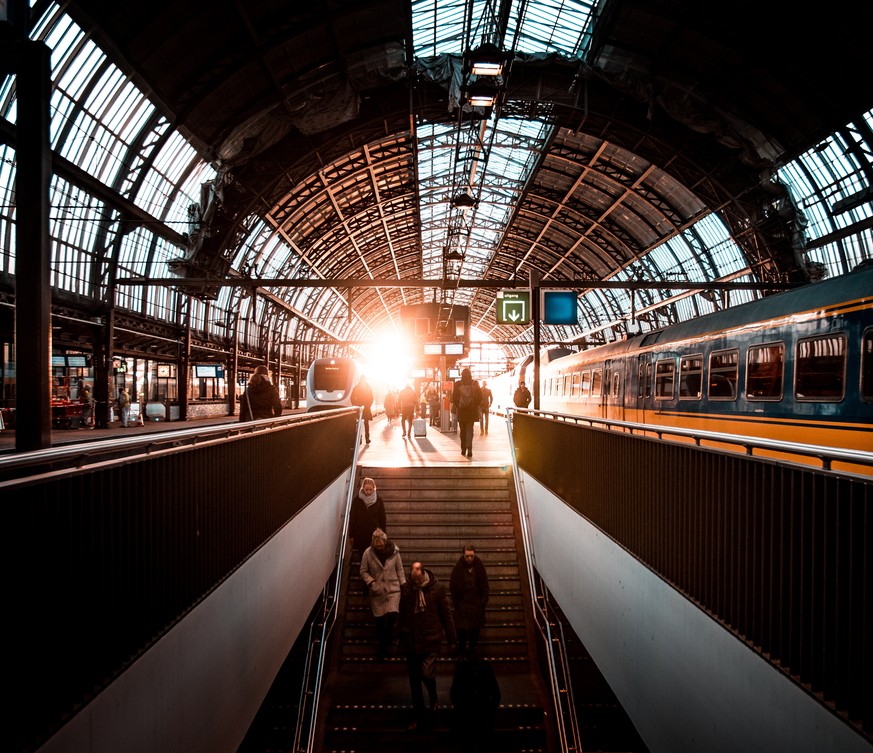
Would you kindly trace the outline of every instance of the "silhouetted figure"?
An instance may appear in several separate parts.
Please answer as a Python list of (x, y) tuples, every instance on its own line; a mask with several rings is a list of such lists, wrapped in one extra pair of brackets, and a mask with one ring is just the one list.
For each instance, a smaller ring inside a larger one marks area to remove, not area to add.
[(453, 709), (453, 721), (458, 742), (457, 749), (463, 753), (482, 753), (489, 750), (494, 731), (496, 714), (501, 698), (500, 690), (492, 667), (486, 660), (466, 654), (458, 658), (450, 692)]

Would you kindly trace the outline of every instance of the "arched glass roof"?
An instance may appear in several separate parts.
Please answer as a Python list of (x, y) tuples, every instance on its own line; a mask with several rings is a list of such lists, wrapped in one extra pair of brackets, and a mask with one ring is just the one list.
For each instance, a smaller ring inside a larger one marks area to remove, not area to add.
[[(198, 338), (221, 341), (234, 333), (254, 353), (277, 343), (306, 343), (306, 358), (343, 346), (355, 349), (388, 324), (399, 327), (399, 306), (439, 299), (471, 308), (472, 325), (517, 355), (529, 350), (533, 331), (497, 325), (493, 317), (495, 288), (284, 286), (268, 280), (435, 280), (519, 281), (536, 272), (544, 285), (579, 283), (579, 327), (544, 327), (542, 340), (582, 345), (620, 337), (631, 319), (651, 329), (757, 297), (762, 291), (734, 289), (722, 294), (679, 289), (603, 289), (585, 282), (776, 281), (792, 261), (812, 278), (842, 274), (873, 255), (873, 110), (842, 123), (801, 153), (746, 170), (773, 199), (747, 205), (749, 189), (727, 185), (728, 158), (709, 156), (697, 126), (671, 144), (667, 131), (644, 131), (592, 101), (607, 84), (627, 96), (628, 75), (617, 82), (615, 44), (589, 48), (611, 4), (539, 0), (502, 5), (494, 0), (444, 1), (416, 0), (408, 4), (411, 57), (419, 67), (406, 129), (361, 130), (361, 137), (336, 137), (313, 169), (283, 167), (264, 185), (246, 183), (201, 144), (104, 39), (73, 21), (68, 4), (34, 3), (29, 36), (52, 49), (51, 146), (55, 156), (51, 188), (52, 286), (76, 300), (113, 301), (117, 310), (172, 325), (187, 317)], [(117, 285), (121, 278), (179, 279), (175, 264), (202, 240), (215, 237), (213, 212), (222, 210), (227, 190), (245, 192), (249, 202), (206, 270), (220, 278), (266, 280), (262, 286), (216, 286), (213, 295), (191, 297), (183, 285)], [(514, 55), (502, 104), (486, 117), (466, 118), (463, 106), (431, 103), (441, 90), (449, 103), (458, 97), (464, 51), (486, 40)], [(6, 75), (0, 86), (0, 275), (14, 276), (16, 76)], [(455, 206), (459, 190), (472, 194), (474, 206)], [(315, 150), (296, 149), (301, 166)], [(455, 249), (460, 256), (447, 271), (446, 255)], [(781, 248), (782, 262), (768, 246), (770, 241)], [(574, 71), (551, 88), (553, 76)]]

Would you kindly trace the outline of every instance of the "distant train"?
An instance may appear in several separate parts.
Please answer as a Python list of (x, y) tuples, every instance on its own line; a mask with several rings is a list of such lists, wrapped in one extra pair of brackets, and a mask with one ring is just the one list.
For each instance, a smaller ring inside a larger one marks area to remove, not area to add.
[[(345, 357), (315, 359), (309, 367), (306, 378), (306, 411), (310, 412), (351, 406), (351, 393), (363, 373), (363, 369), (357, 360)], [(381, 383), (368, 379), (374, 394), (373, 413), (382, 410), (385, 391)]]
[[(613, 343), (552, 359), (540, 359), (540, 409), (563, 413), (873, 452), (873, 267), (867, 266), (850, 273)], [(532, 357), (511, 373), (493, 380), (495, 399), (507, 400), (526, 371), (528, 387), (533, 391)]]

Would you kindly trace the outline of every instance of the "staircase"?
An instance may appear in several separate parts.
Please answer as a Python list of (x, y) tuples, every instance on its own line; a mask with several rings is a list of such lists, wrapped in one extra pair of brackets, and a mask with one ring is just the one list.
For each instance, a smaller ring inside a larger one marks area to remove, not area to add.
[[(549, 703), (532, 657), (535, 638), (525, 615), (529, 600), (519, 548), (510, 473), (500, 467), (360, 468), (360, 476), (373, 476), (386, 503), (388, 536), (399, 547), (407, 577), (410, 564), (419, 559), (447, 588), (450, 574), (466, 543), (473, 543), (489, 574), (490, 594), (485, 626), (480, 634), (478, 654), (492, 665), (501, 691), (501, 701), (487, 748), (490, 753), (532, 753), (551, 750), (546, 708)], [(412, 710), (404, 657), (399, 650), (385, 661), (378, 661), (375, 627), (355, 561), (347, 564), (347, 589), (340, 597), (340, 617), (334, 629), (331, 668), (322, 697), (319, 728), (320, 750), (328, 752), (352, 751), (377, 753), (470, 750), (454, 731), (450, 694), (454, 663), (446, 645), (438, 663), (437, 682), (440, 703), (432, 733), (408, 731)]]

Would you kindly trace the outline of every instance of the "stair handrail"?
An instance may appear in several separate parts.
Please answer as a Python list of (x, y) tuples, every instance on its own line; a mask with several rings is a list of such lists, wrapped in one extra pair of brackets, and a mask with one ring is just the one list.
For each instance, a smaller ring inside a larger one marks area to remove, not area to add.
[(557, 636), (553, 635), (549, 617), (538, 596), (540, 589), (544, 591), (542, 598), (544, 604), (548, 603), (548, 591), (539, 577), (534, 575), (535, 570), (532, 557), (532, 539), (529, 527), (529, 518), (524, 487), (518, 467), (513, 435), (513, 418), (514, 408), (507, 409), (507, 426), (513, 471), (513, 479), (519, 511), (519, 519), (524, 551), (524, 563), (530, 585), (532, 609), (536, 624), (542, 635), (548, 660), (550, 686), (561, 751), (582, 751), (581, 740), (570, 678), (565, 639), (562, 626), (558, 620)]
[[(323, 606), (320, 619), (314, 619), (310, 625), (309, 644), (304, 671), (292, 750), (298, 753), (308, 753), (314, 750), (316, 731), (325, 661), (324, 657), (329, 637), (337, 618), (337, 597), (341, 591), (345, 554), (347, 545), (350, 508), (354, 497), (355, 477), (361, 443), (363, 409), (359, 407), (356, 439), (346, 492), (346, 498), (341, 531), (338, 541), (337, 560), (333, 578), (325, 584), (322, 600)], [(304, 733), (306, 739), (303, 745)]]

